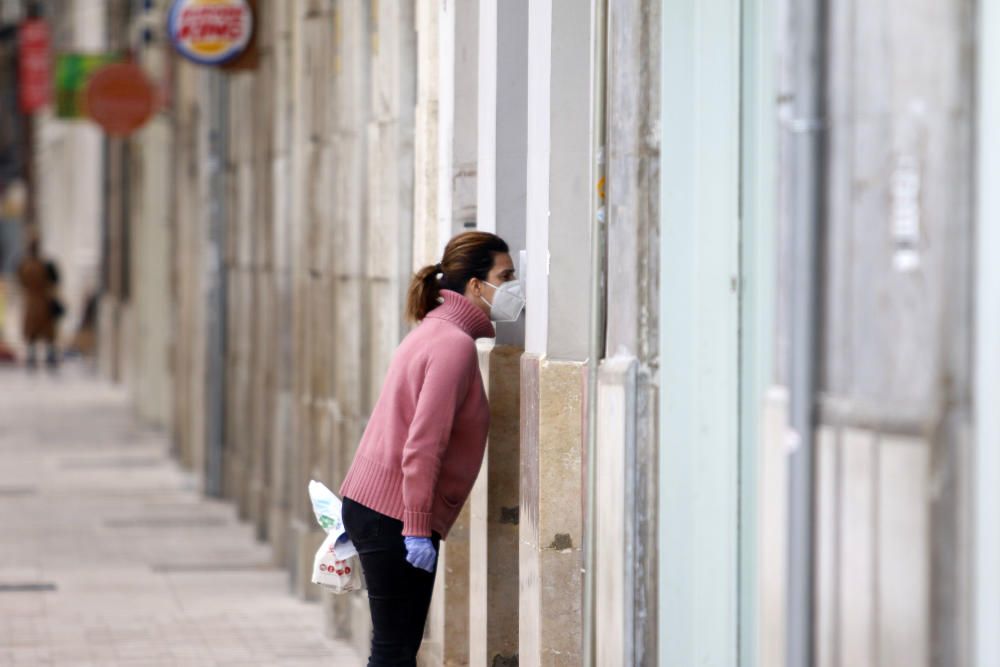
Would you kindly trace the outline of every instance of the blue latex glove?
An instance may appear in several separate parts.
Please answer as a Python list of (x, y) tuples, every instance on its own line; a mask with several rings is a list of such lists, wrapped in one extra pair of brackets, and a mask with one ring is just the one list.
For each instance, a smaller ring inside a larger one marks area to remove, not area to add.
[(431, 539), (427, 537), (405, 536), (404, 541), (407, 552), (407, 561), (412, 565), (429, 573), (433, 573), (436, 561), (437, 554), (435, 550)]

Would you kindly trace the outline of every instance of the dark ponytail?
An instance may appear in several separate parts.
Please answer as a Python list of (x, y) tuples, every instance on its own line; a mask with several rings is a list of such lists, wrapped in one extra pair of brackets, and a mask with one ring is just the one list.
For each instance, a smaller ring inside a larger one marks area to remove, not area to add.
[(423, 319), (430, 310), (437, 306), (440, 292), (438, 277), (439, 270), (437, 266), (427, 266), (416, 273), (411, 282), (408, 293), (406, 315), (411, 320), (417, 322)]
[(446, 246), (442, 260), (439, 264), (423, 268), (414, 275), (408, 291), (406, 314), (409, 319), (415, 322), (423, 320), (429, 312), (439, 305), (440, 292), (445, 289), (464, 294), (468, 282), (474, 277), (480, 280), (486, 280), (490, 271), (493, 267), (496, 254), (509, 253), (509, 246), (499, 237), (489, 232), (465, 232), (454, 237)]

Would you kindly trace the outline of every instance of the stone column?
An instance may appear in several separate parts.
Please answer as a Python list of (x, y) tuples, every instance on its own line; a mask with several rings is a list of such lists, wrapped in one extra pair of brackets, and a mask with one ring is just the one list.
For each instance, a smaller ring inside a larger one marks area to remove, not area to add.
[(606, 349), (615, 356), (602, 364), (598, 383), (598, 504), (597, 531), (601, 546), (597, 555), (598, 580), (597, 619), (599, 659), (642, 664), (656, 654), (657, 631), (656, 600), (656, 556), (657, 450), (655, 365), (658, 352), (659, 117), (659, 2), (652, 0), (627, 0), (609, 5), (607, 93), (610, 110), (607, 140), (607, 205), (608, 291)]
[(200, 475), (204, 475), (206, 451), (205, 392), (206, 330), (203, 270), (207, 235), (204, 177), (207, 146), (204, 110), (199, 108), (202, 90), (202, 77), (195, 67), (180, 63), (177, 70), (174, 94), (177, 119), (175, 181), (177, 206), (174, 211), (176, 255), (174, 269), (176, 276), (176, 326), (179, 333), (177, 338), (174, 399), (176, 408), (175, 435), (182, 465)]
[(287, 4), (291, 26), (291, 110), (292, 118), (291, 141), (291, 211), (293, 284), (293, 315), (295, 338), (293, 343), (294, 369), (295, 452), (290, 492), (296, 553), (292, 575), (293, 590), (306, 599), (319, 599), (319, 592), (310, 580), (313, 557), (324, 536), (314, 517), (306, 490), (309, 479), (314, 475), (318, 458), (315, 392), (316, 384), (316, 329), (314, 325), (316, 282), (312, 269), (314, 265), (315, 230), (311, 208), (313, 200), (310, 190), (314, 177), (310, 170), (314, 167), (315, 151), (310, 133), (312, 116), (309, 86), (317, 82), (310, 75), (311, 30), (309, 25), (313, 12), (312, 3), (307, 0), (295, 0)]
[[(132, 139), (136, 166), (131, 198), (133, 227), (131, 242), (132, 291), (134, 307), (133, 364), (138, 370), (129, 389), (140, 417), (146, 421), (161, 427), (169, 427), (173, 419), (172, 390), (173, 373), (170, 361), (170, 350), (174, 340), (171, 269), (172, 248), (173, 178), (171, 167), (174, 126), (167, 114), (157, 114)], [(157, 87), (165, 85), (166, 44), (153, 44), (144, 48), (138, 57)], [(96, 283), (86, 289), (97, 289)]]
[(519, 605), (520, 636), (519, 643), (520, 665), (580, 665), (581, 548), (583, 540), (581, 502), (583, 489), (580, 464), (583, 445), (582, 423), (585, 394), (586, 364), (579, 362), (553, 361), (534, 354), (525, 354), (521, 362), (522, 398), (520, 484), (521, 528), (519, 554), (521, 590)]
[(296, 490), (293, 463), (297, 445), (294, 428), (294, 367), (295, 355), (292, 254), (290, 207), (294, 194), (290, 177), (292, 113), (291, 59), (292, 37), (289, 11), (286, 4), (272, 1), (262, 3), (262, 15), (268, 27), (261, 32), (262, 68), (273, 73), (273, 84), (270, 88), (272, 122), (266, 130), (270, 136), (270, 159), (273, 191), (270, 204), (264, 213), (269, 215), (273, 262), (274, 281), (272, 289), (275, 321), (274, 368), (275, 398), (273, 432), (274, 445), (270, 458), (271, 502), (269, 525), (269, 535), (277, 564), (290, 568), (297, 552), (292, 543), (291, 520), (292, 498)]
[(526, 354), (522, 367), (522, 416), (521, 509), (523, 521), (520, 551), (521, 577), (520, 665), (578, 665), (581, 646), (583, 479), (581, 453), (584, 441), (585, 403), (584, 380), (588, 350), (589, 300), (586, 296), (592, 268), (589, 261), (591, 188), (596, 186), (589, 149), (591, 132), (591, 16), (576, 3), (546, 0), (529, 3), (527, 52), (529, 77), (528, 86), (526, 219), (527, 270)]
[(439, 145), (439, 82), (444, 89), (443, 63), (439, 64), (439, 51), (446, 54), (450, 51), (440, 44), (448, 38), (445, 25), (439, 26), (439, 16), (445, 13), (440, 7), (440, 0), (417, 0), (415, 4), (415, 26), (417, 37), (417, 83), (415, 119), (414, 154), (415, 177), (414, 190), (413, 268), (418, 271), (422, 266), (436, 262), (439, 257), (441, 241), (438, 231), (439, 167), (441, 159)]
[[(331, 71), (328, 128), (331, 155), (335, 157), (329, 168), (330, 190), (330, 232), (324, 242), (328, 244), (328, 268), (331, 278), (331, 319), (327, 347), (335, 358), (332, 369), (331, 437), (334, 443), (329, 470), (329, 486), (336, 493), (349, 467), (364, 428), (363, 399), (368, 380), (363, 360), (364, 322), (359, 316), (363, 309), (367, 186), (366, 181), (367, 166), (366, 139), (369, 99), (369, 42), (367, 28), (367, 9), (360, 0), (338, 0), (332, 7), (330, 50)], [(366, 595), (359, 593), (348, 596), (327, 596), (324, 605), (328, 615), (328, 628), (339, 638), (357, 640), (358, 648), (367, 650), (370, 623)]]
[(371, 4), (371, 117), (368, 128), (368, 230), (366, 256), (369, 346), (367, 352), (367, 370), (371, 377), (366, 408), (370, 410), (376, 401), (391, 358), (402, 336), (409, 329), (403, 318), (403, 304), (411, 275), (414, 166), (414, 116), (416, 97), (416, 39), (413, 4), (380, 2)]
[[(520, 389), (520, 356), (523, 350), (523, 325), (498, 325), (497, 347), (484, 346), (481, 354), (483, 373), (490, 396), (492, 417), (490, 439), (483, 468), (470, 502), (470, 609), (469, 644), (471, 665), (510, 664), (518, 656), (518, 577), (517, 544), (520, 522), (519, 493)], [(528, 26), (528, 2), (485, 0), (479, 4), (478, 21), (477, 111), (478, 115), (475, 218), (479, 230), (494, 232), (507, 240), (516, 261), (524, 244), (525, 222), (527, 87), (526, 33)], [(465, 218), (456, 184), (456, 198), (452, 206), (457, 223)], [(469, 73), (455, 73), (456, 86), (468, 84)], [(456, 172), (452, 180), (460, 184), (461, 175)], [(456, 130), (460, 126), (456, 110)]]
[(520, 522), (519, 495), (519, 439), (520, 387), (517, 380), (522, 349), (511, 346), (495, 346), (483, 341), (480, 348), (480, 362), (489, 396), (492, 419), (486, 457), (470, 501), (470, 592), (469, 665), (517, 665), (518, 645), (518, 561), (516, 557)]
[(253, 345), (255, 302), (252, 292), (252, 274), (253, 236), (250, 222), (253, 215), (250, 199), (253, 191), (251, 157), (252, 141), (251, 114), (254, 85), (252, 72), (225, 76), (229, 91), (228, 154), (225, 158), (226, 191), (219, 195), (227, 198), (225, 269), (227, 273), (226, 364), (225, 378), (226, 412), (224, 479), (223, 491), (226, 497), (235, 500), (241, 519), (250, 519), (250, 467), (253, 445), (253, 414), (250, 401), (253, 371)]
[(480, 0), (460, 0), (456, 2), (440, 2), (441, 11), (440, 28), (442, 51), (439, 70), (441, 95), (440, 172), (448, 177), (439, 181), (438, 240), (441, 248), (456, 234), (476, 226), (479, 209), (477, 200), (478, 170), (478, 127), (480, 12)]
[(276, 100), (275, 91), (274, 47), (276, 41), (271, 16), (273, 7), (258, 2), (258, 18), (264, 26), (257, 35), (260, 60), (254, 77), (255, 111), (251, 118), (250, 129), (253, 139), (251, 154), (252, 209), (251, 214), (252, 233), (254, 237), (252, 263), (254, 275), (252, 289), (256, 312), (252, 325), (254, 329), (254, 375), (252, 381), (251, 407), (253, 418), (253, 454), (250, 464), (250, 515), (256, 526), (258, 538), (269, 541), (271, 532), (271, 509), (273, 448), (279, 445), (274, 432), (278, 398), (275, 388), (275, 373), (278, 363), (276, 349), (279, 328), (285, 325), (276, 314), (273, 227), (274, 172), (272, 164)]

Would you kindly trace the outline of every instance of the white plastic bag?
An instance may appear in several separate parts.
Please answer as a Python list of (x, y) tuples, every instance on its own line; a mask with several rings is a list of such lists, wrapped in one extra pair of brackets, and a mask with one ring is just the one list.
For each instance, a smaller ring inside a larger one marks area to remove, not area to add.
[(332, 592), (339, 594), (361, 589), (363, 585), (363, 579), (361, 575), (359, 557), (355, 555), (343, 560), (339, 559), (334, 549), (335, 537), (329, 533), (317, 553), (314, 560), (312, 582), (328, 587)]
[(364, 589), (364, 583), (359, 556), (356, 549), (347, 536), (341, 517), (341, 501), (321, 482), (313, 480), (309, 485), (309, 493), (317, 520), (327, 533), (327, 537), (315, 555), (312, 582), (328, 587), (332, 592), (339, 594)]

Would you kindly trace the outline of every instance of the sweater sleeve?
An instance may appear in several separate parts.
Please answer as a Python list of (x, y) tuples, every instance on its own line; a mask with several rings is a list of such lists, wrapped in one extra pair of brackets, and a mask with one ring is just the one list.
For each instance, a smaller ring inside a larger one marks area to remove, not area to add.
[(433, 501), (443, 454), (448, 445), (455, 415), (468, 390), (471, 364), (475, 365), (475, 356), (447, 347), (439, 348), (428, 358), (414, 413), (402, 454), (404, 519), (403, 536), (430, 536)]

